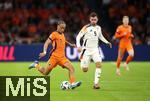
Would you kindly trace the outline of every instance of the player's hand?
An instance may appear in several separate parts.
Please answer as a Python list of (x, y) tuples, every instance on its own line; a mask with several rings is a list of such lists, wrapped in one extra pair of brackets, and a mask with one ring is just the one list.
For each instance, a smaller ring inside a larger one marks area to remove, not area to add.
[(132, 34), (129, 36), (132, 38), (134, 38), (134, 35)]
[(112, 44), (109, 42), (108, 44), (110, 48), (112, 48)]
[(47, 54), (43, 52), (39, 54), (39, 58), (41, 58), (45, 56)]
[(114, 36), (111, 38), (114, 40), (116, 40), (116, 37)]
[(77, 50), (79, 53), (83, 50), (82, 49), (81, 47), (78, 47)]

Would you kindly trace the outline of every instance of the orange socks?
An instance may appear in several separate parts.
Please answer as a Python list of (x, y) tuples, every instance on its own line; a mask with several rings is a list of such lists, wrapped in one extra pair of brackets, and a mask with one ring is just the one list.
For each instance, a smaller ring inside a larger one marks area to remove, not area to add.
[(117, 63), (117, 68), (120, 68), (120, 64), (122, 59), (119, 57), (118, 56)]
[(75, 82), (75, 77), (74, 76), (70, 76), (70, 80), (69, 81), (71, 84)]
[(128, 56), (126, 60), (126, 64), (128, 64), (133, 58), (133, 56)]

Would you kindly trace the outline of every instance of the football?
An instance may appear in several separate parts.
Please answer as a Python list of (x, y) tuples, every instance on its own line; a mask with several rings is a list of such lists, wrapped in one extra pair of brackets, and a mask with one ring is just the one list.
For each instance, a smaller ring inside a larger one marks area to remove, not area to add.
[(64, 90), (70, 89), (70, 85), (69, 81), (63, 81), (60, 86), (61, 89)]

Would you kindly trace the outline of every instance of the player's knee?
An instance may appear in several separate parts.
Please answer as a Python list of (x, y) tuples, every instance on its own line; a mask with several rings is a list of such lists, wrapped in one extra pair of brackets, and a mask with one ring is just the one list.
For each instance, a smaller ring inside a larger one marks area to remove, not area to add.
[(129, 56), (134, 57), (134, 52), (129, 52)]
[(122, 59), (124, 55), (123, 53), (119, 53), (118, 56), (121, 60)]
[(86, 68), (84, 67), (82, 68), (83, 72), (87, 72), (88, 70), (87, 66)]
[(123, 57), (123, 56), (124, 55), (120, 55), (118, 56), (121, 61)]
[(132, 53), (128, 55), (132, 56), (130, 57), (134, 57), (134, 53)]
[(96, 64), (96, 68), (101, 68), (101, 66), (102, 66), (100, 62), (99, 62), (97, 63)]

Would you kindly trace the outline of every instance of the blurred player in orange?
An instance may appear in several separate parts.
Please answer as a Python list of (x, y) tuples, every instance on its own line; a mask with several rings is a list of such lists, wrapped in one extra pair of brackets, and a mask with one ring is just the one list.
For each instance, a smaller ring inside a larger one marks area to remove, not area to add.
[(119, 39), (120, 40), (119, 45), (118, 56), (117, 61), (117, 65), (116, 74), (120, 76), (121, 75), (120, 70), (120, 64), (125, 53), (127, 51), (129, 55), (128, 56), (125, 63), (124, 64), (125, 69), (128, 71), (129, 71), (128, 63), (133, 59), (134, 55), (134, 51), (132, 43), (132, 38), (134, 37), (132, 33), (132, 28), (129, 24), (129, 17), (127, 16), (123, 16), (122, 23), (123, 21), (123, 24), (119, 26), (118, 27), (115, 34), (114, 38), (117, 39)]
[(66, 41), (64, 34), (63, 34), (65, 30), (66, 26), (65, 22), (61, 20), (59, 20), (57, 26), (57, 30), (51, 33), (49, 37), (47, 39), (45, 43), (43, 48), (43, 52), (39, 54), (39, 56), (40, 58), (45, 56), (47, 52), (47, 49), (50, 44), (52, 44), (53, 48), (51, 51), (50, 57), (47, 63), (46, 67), (42, 67), (40, 66), (38, 61), (36, 61), (30, 65), (29, 69), (34, 68), (34, 67), (44, 75), (48, 75), (57, 65), (59, 65), (64, 68), (66, 68), (69, 72), (69, 77), (71, 86), (69, 87), (73, 89), (79, 86), (80, 86), (81, 82), (75, 82), (74, 69), (74, 68), (70, 61), (66, 58), (65, 53), (65, 45), (66, 43), (74, 47), (75, 47), (75, 44), (72, 44)]

